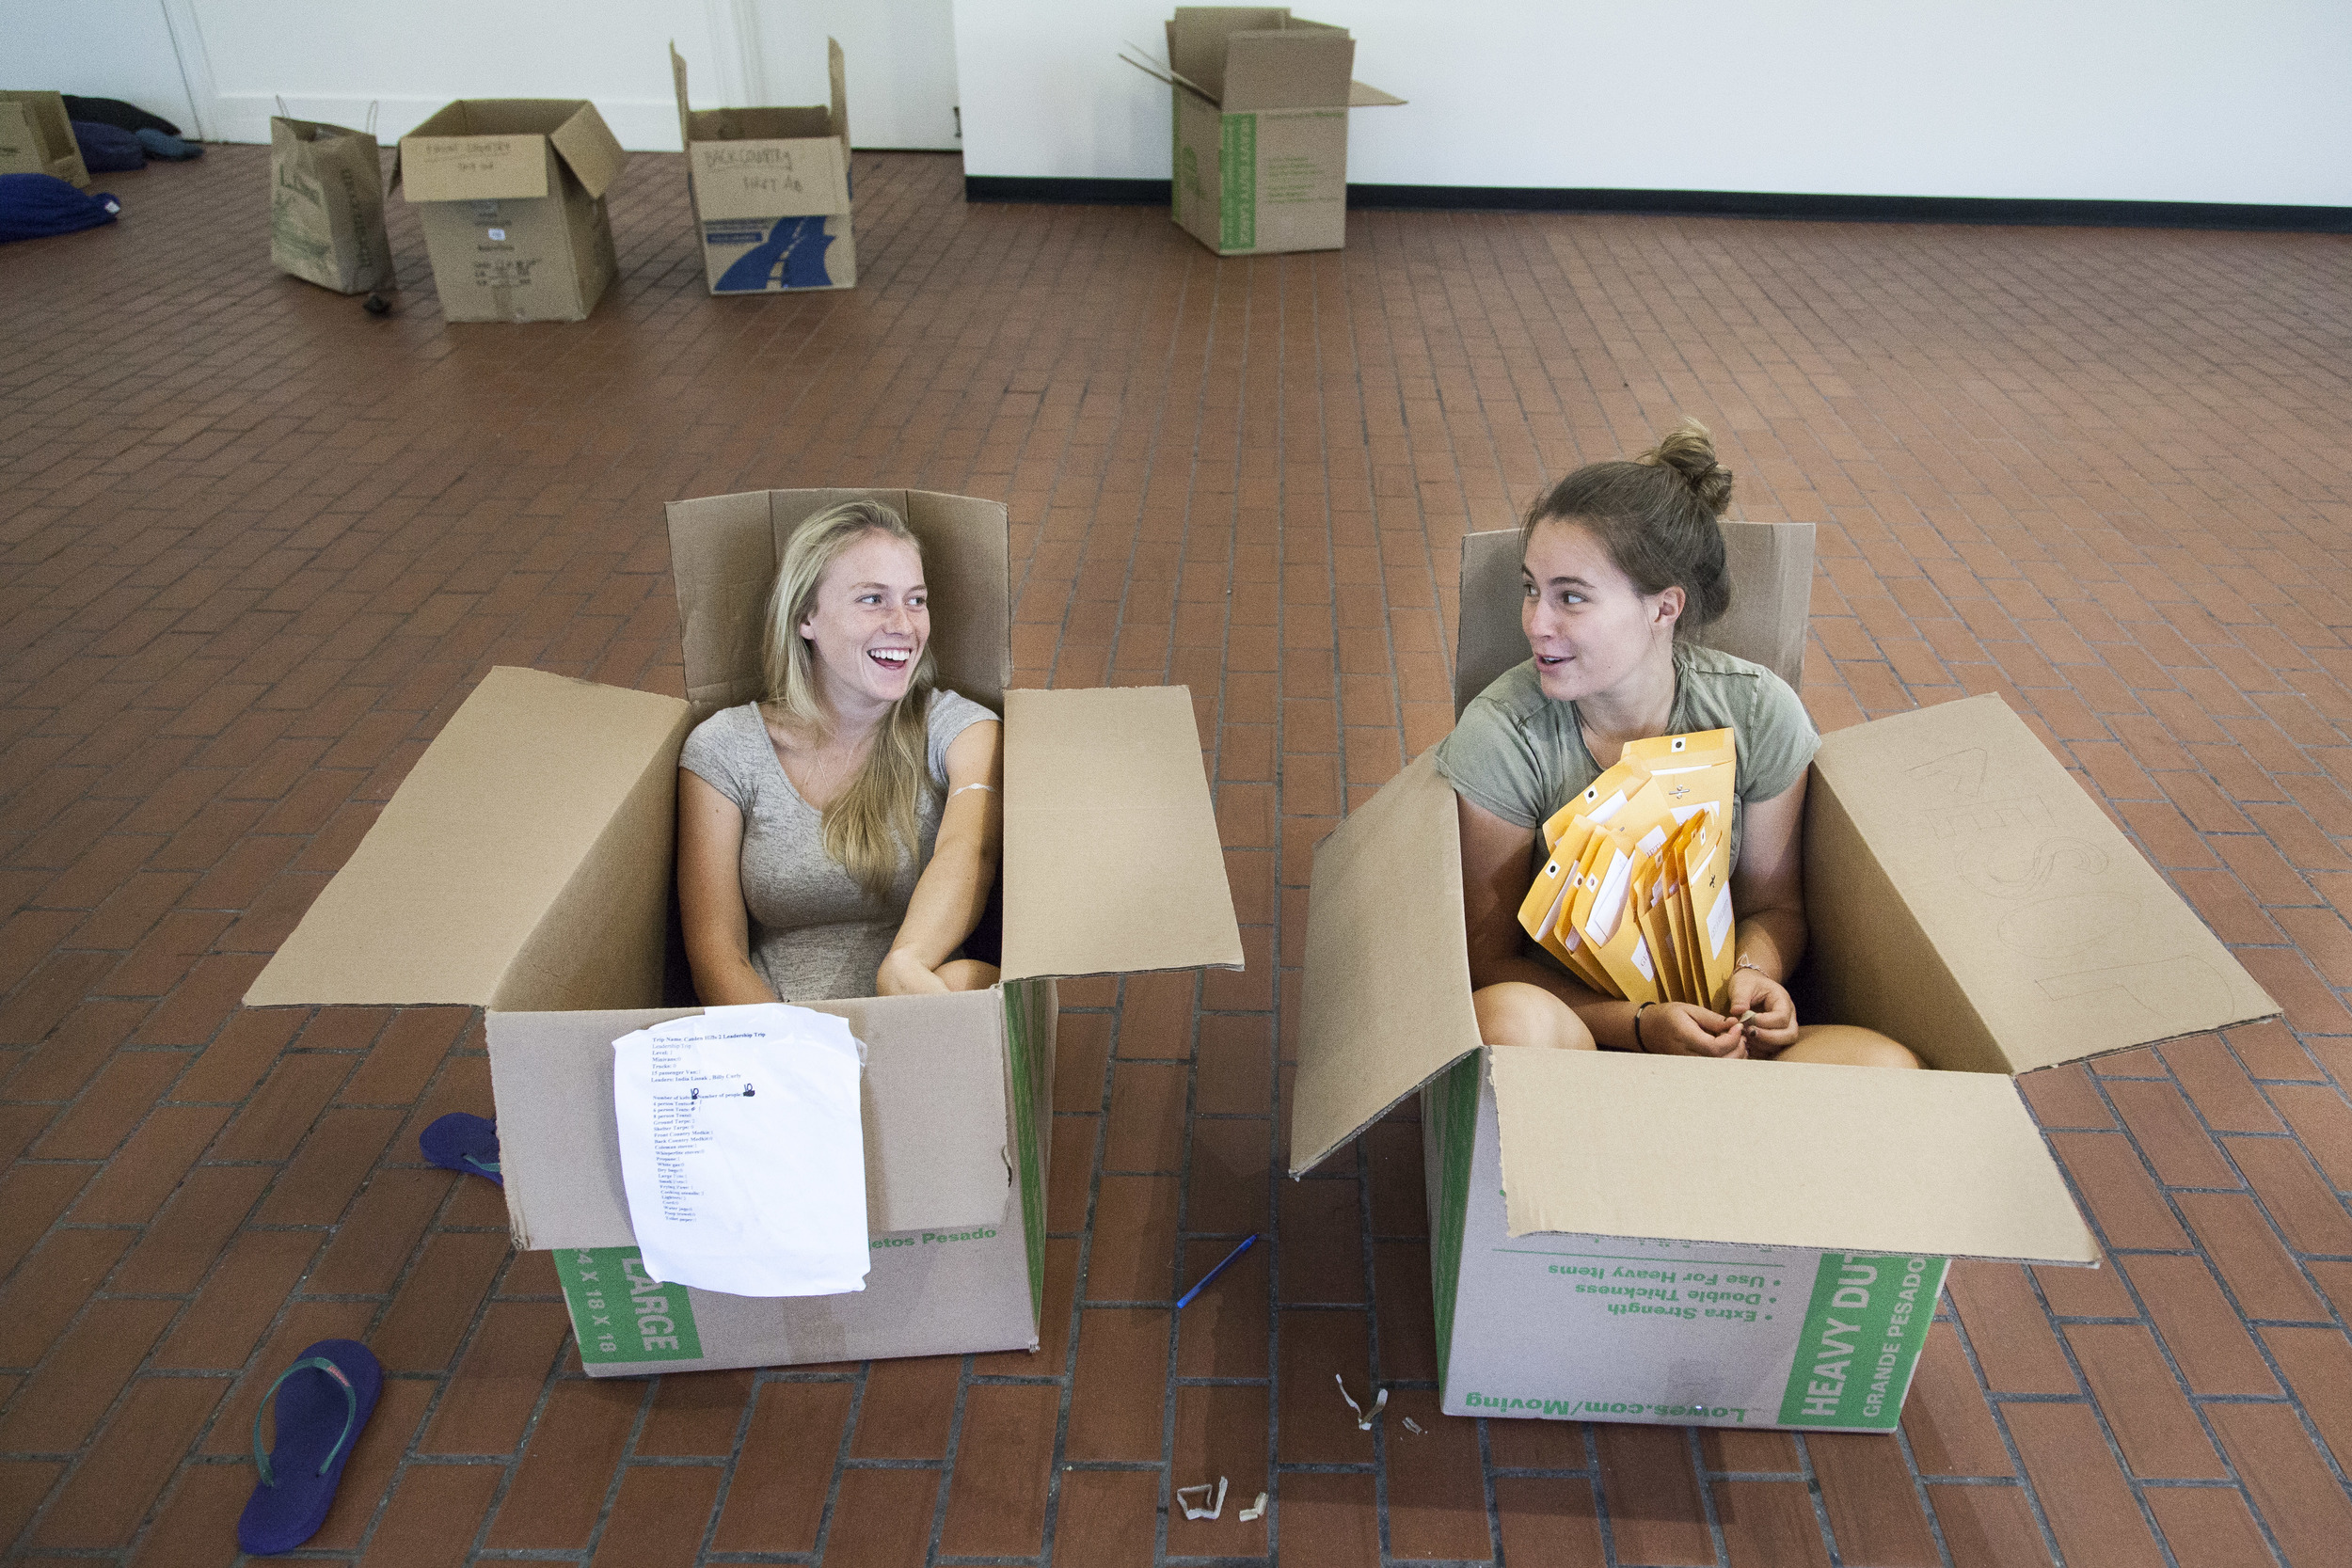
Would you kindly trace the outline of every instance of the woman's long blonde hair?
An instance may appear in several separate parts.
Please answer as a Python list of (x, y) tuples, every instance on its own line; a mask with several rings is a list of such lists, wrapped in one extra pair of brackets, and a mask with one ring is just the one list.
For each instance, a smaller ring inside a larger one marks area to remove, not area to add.
[[(928, 712), (937, 672), (928, 639), (907, 690), (877, 728), (857, 776), (821, 813), (822, 847), (878, 904), (887, 897), (906, 857), (919, 852), (919, 810), (935, 786), (930, 773)], [(876, 500), (844, 502), (809, 519), (794, 532), (786, 549), (768, 605), (763, 648), (767, 690), (764, 705), (787, 727), (815, 736), (830, 736), (834, 722), (820, 695), (814, 651), (797, 629), (814, 612), (818, 587), (826, 571), (844, 551), (869, 534), (879, 533), (909, 544), (921, 558), (921, 543), (898, 514)]]

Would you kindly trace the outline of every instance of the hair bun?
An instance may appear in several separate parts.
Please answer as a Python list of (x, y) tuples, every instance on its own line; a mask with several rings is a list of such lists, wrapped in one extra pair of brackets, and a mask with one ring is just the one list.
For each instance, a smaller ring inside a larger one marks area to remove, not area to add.
[(1734, 483), (1733, 472), (1718, 463), (1708, 429), (1694, 419), (1686, 419), (1663, 437), (1656, 447), (1634, 460), (1641, 464), (1671, 468), (1679, 474), (1708, 511), (1720, 517), (1728, 508)]

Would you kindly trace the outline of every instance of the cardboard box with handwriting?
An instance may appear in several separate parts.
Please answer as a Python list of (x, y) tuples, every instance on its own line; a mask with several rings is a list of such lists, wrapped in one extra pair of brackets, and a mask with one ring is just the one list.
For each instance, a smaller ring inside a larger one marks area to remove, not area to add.
[[(248, 1006), (462, 1005), (484, 1008), (514, 1244), (553, 1254), (587, 1372), (596, 1376), (1035, 1348), (1044, 1299), (1044, 1221), (1058, 975), (1240, 965), (1243, 958), (1190, 696), (1183, 688), (1010, 690), (1007, 509), (997, 502), (916, 491), (757, 491), (672, 503), (667, 513), (684, 645), (685, 700), (522, 669), (494, 669), (459, 708), (246, 994)], [(612, 1045), (621, 1035), (698, 1010), (680, 975), (664, 980), (679, 747), (694, 721), (759, 694), (759, 625), (769, 584), (794, 529), (830, 505), (861, 496), (891, 503), (923, 540), (941, 684), (1003, 714), (1002, 984), (982, 992), (804, 1002), (846, 1020), (868, 1051), (862, 1096), (872, 1270), (862, 1291), (808, 1298), (752, 1298), (657, 1284), (642, 1269), (618, 1159)]]
[(828, 39), (830, 104), (801, 107), (727, 108), (693, 112), (689, 105), (686, 63), (672, 46), (670, 54), (681, 135), (690, 168), (690, 198), (709, 292), (714, 294), (746, 294), (853, 287), (856, 281), (856, 252), (851, 218), (850, 138), (847, 119), (844, 56), (838, 43)]
[[(2014, 1079), (2059, 1064), (2268, 1016), (2279, 1008), (1998, 696), (1980, 696), (1873, 721), (1826, 735), (1809, 775), (1804, 846), (1809, 954), (1792, 986), (1804, 1020), (1868, 1025), (1908, 1045), (1932, 1071), (1484, 1046), (1471, 1010), (1454, 795), (1424, 754), (1356, 812), (1318, 847), (1311, 881), (1291, 1174), (1305, 1178), (1406, 1096), (1421, 1093), (1438, 1374), (1449, 1415), (1883, 1432), (1896, 1426), (1950, 1259), (2090, 1265), (2100, 1254)], [(1705, 640), (1800, 681), (1810, 580), (1812, 525), (1730, 523), (1735, 609)], [(1517, 531), (1465, 539), (1455, 706), (1524, 657)]]
[(483, 100), (453, 101), (400, 139), (391, 180), (417, 207), (444, 319), (453, 322), (585, 320), (615, 275), (616, 261), (605, 198), (628, 159), (592, 103), (574, 100)]

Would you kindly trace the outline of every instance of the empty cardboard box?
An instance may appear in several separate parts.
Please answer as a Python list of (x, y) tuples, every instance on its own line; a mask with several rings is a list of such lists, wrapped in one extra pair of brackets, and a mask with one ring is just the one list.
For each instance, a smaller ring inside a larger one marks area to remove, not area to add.
[[(1036, 1347), (1041, 1307), (1057, 975), (1241, 964), (1241, 947), (1189, 696), (1180, 688), (1005, 691), (1009, 664), (1006, 512), (1001, 503), (911, 491), (774, 491), (675, 502), (668, 511), (690, 700), (611, 688), (531, 670), (495, 669), (461, 706), (246, 996), (248, 1006), (457, 1004), (485, 1007), (506, 1200), (516, 1246), (553, 1252), (588, 1372), (600, 1376)], [(811, 1298), (749, 1298), (655, 1284), (643, 1274), (619, 1172), (612, 1042), (628, 1032), (699, 1010), (663, 1003), (664, 940), (672, 880), (677, 752), (692, 722), (757, 695), (759, 626), (768, 586), (793, 529), (834, 503), (865, 496), (887, 501), (924, 540), (942, 684), (1004, 714), (1003, 983), (985, 992), (807, 1003), (847, 1020), (869, 1053), (863, 1088), (872, 1270), (863, 1291)]]
[(691, 205), (711, 294), (744, 294), (854, 287), (856, 257), (851, 219), (850, 160), (843, 54), (837, 42), (828, 39), (831, 105), (690, 110), (686, 64), (672, 45), (671, 59), (682, 140), (688, 156)]
[[(1869, 1432), (1895, 1427), (1950, 1258), (2089, 1265), (2099, 1253), (2012, 1079), (2054, 1065), (2272, 1015), (2278, 1007), (1998, 696), (1982, 696), (1878, 720), (1826, 735), (1809, 773), (1804, 851), (1810, 948), (1795, 987), (1803, 1019), (1869, 1025), (1905, 1043), (1935, 1071), (1484, 1047), (1474, 1019), (1463, 930), (1455, 795), (1423, 754), (1321, 845), (1313, 867), (1293, 1130), (1294, 1177), (1310, 1172), (1406, 1095), (1421, 1090), (1441, 1406), (1447, 1414)], [(1811, 524), (1726, 524), (1736, 586), (1734, 614), (1706, 641), (1799, 678), (1810, 578)], [(1528, 652), (1518, 631), (1518, 539), (1514, 530), (1465, 539), (1456, 710)]]
[(1179, 8), (1166, 25), (1167, 63), (1129, 61), (1170, 85), (1172, 96), (1172, 220), (1219, 255), (1262, 254), (1342, 248), (1345, 235), (1347, 125), (1351, 106), (1399, 105), (1406, 101), (1351, 79), (1355, 43), (1345, 29), (1294, 17), (1286, 8)]
[(445, 320), (453, 322), (585, 320), (614, 276), (616, 263), (605, 198), (628, 158), (591, 103), (572, 100), (462, 100), (448, 104), (401, 138), (391, 179), (417, 206)]
[(60, 94), (55, 91), (0, 90), (0, 173), (43, 173), (86, 189), (91, 183)]

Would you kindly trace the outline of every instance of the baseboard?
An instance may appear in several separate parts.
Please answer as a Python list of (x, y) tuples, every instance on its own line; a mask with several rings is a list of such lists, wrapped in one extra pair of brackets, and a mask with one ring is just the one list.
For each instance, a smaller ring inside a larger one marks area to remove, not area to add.
[[(1352, 184), (1347, 187), (1348, 207), (1358, 210), (1438, 210), (1606, 213), (1874, 222), (2194, 229), (2352, 233), (2352, 207), (2190, 202), (1843, 195), (1702, 191)], [(1165, 180), (966, 176), (967, 201), (1168, 206), (1170, 183)]]

